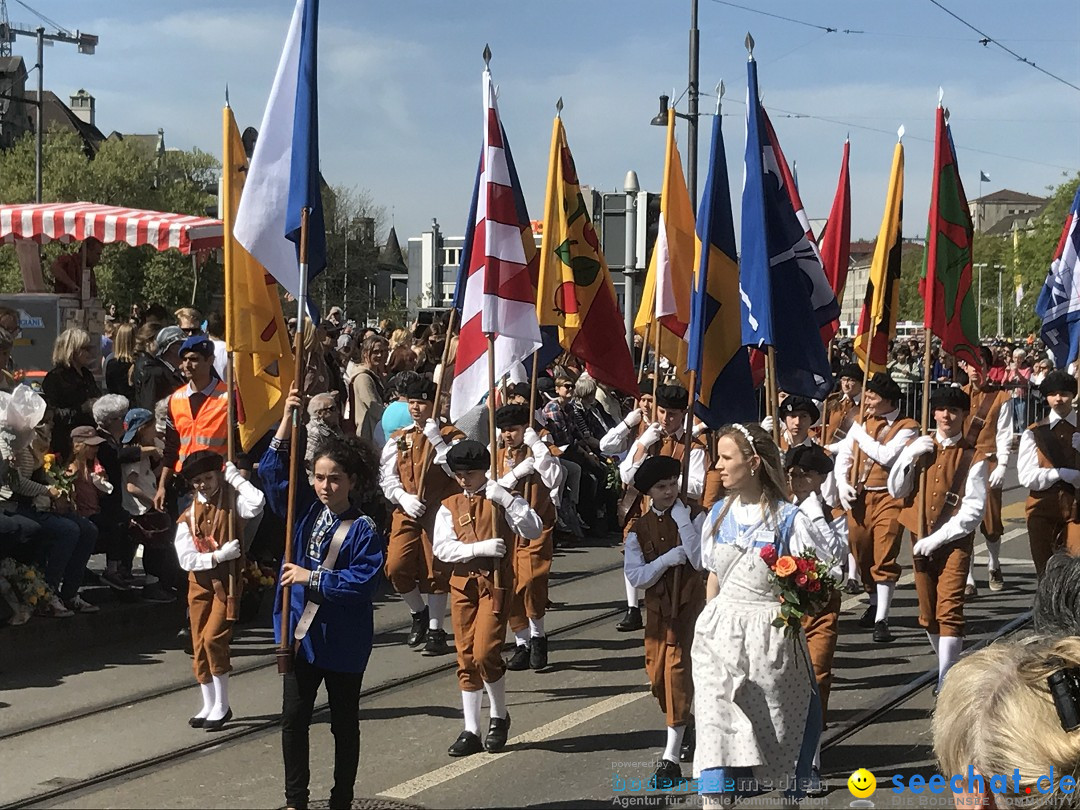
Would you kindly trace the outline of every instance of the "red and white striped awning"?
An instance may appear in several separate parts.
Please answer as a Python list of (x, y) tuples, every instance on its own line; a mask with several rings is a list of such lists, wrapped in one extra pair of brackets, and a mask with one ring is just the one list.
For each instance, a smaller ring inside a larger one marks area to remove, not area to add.
[(177, 249), (184, 254), (218, 248), (223, 245), (223, 223), (216, 219), (111, 206), (85, 202), (69, 203), (0, 205), (0, 243), (11, 243), (19, 239), (28, 239), (40, 243), (81, 241), (92, 237), (104, 243), (124, 243), (134, 246), (150, 245), (159, 250)]

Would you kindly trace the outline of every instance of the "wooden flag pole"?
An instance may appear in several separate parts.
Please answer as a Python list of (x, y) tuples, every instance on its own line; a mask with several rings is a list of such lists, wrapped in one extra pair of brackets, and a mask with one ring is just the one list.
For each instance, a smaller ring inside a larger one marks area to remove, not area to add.
[[(929, 327), (924, 327), (924, 371), (922, 389), (921, 423), (923, 436), (929, 434), (930, 426), (930, 403), (929, 399), (930, 381), (931, 331)], [(929, 531), (926, 520), (926, 509), (927, 505), (926, 490), (928, 471), (928, 466), (923, 464), (920, 474), (918, 500), (918, 519), (919, 539), (926, 537)]]
[(773, 416), (773, 439), (779, 448), (780, 442), (780, 426), (778, 414), (779, 405), (778, 388), (776, 377), (775, 356), (775, 348), (770, 345), (767, 349), (766, 362), (768, 409), (769, 415)]
[(639, 386), (644, 378), (645, 369), (647, 361), (651, 322), (645, 324), (642, 345), (642, 355), (639, 363), (638, 378)]
[[(489, 444), (492, 449), (490, 465), (490, 479), (494, 482), (498, 480), (497, 467), (497, 452), (495, 417), (495, 398), (496, 392), (494, 344), (495, 339), (493, 333), (486, 333), (487, 343), (489, 391), (488, 406)], [(502, 579), (502, 567), (500, 558), (494, 558), (492, 562), (493, 590), (493, 612), (497, 615), (503, 612), (507, 594)], [(491, 502), (490, 507), (491, 518), (490, 535), (493, 539), (498, 537), (497, 505)], [(506, 548), (506, 554), (514, 554), (513, 548)]]
[[(824, 399), (822, 403), (821, 430), (820, 437), (822, 446), (829, 444), (828, 426), (829, 416), (829, 403), (833, 392), (831, 391)], [(832, 364), (834, 343), (831, 339), (827, 347), (827, 355), (830, 371), (832, 375)], [(833, 385), (835, 388), (835, 375), (833, 375)]]
[(661, 326), (658, 321), (655, 326), (654, 339), (654, 354), (653, 363), (654, 369), (653, 392), (653, 410), (654, 422), (657, 412), (656, 405), (660, 376), (660, 350)]
[[(299, 449), (300, 433), (304, 394), (303, 388), (304, 346), (303, 336), (306, 311), (308, 276), (307, 252), (308, 242), (309, 208), (302, 208), (299, 253), (300, 282), (299, 286), (297, 328), (294, 338), (294, 351), (295, 365), (293, 386), (300, 398), (300, 405), (292, 414), (290, 445), (288, 495), (283, 560), (293, 563), (293, 538), (296, 520), (296, 484), (301, 473), (300, 467), (301, 453)], [(282, 586), (281, 640), (275, 654), (279, 674), (286, 674), (292, 671), (293, 633), (291, 610), (291, 586)]]
[[(234, 437), (236, 425), (234, 364), (233, 352), (229, 351), (227, 355), (226, 373), (227, 399), (227, 461), (235, 464), (235, 441)], [(239, 621), (239, 606), (238, 581), (244, 556), (242, 548), (240, 557), (229, 562), (226, 605), (226, 620), (231, 621)], [(236, 538), (236, 500), (235, 493), (225, 493), (228, 501), (226, 540), (230, 542)]]
[[(436, 390), (434, 398), (432, 417), (437, 425), (441, 425), (441, 405), (448, 362), (450, 345), (453, 337), (453, 332), (456, 327), (457, 307), (451, 309), (447, 327), (446, 335), (438, 379), (436, 381)], [(429, 441), (425, 448), (422, 458), (417, 497), (423, 502), (427, 474), (433, 459), (432, 448)], [(419, 426), (422, 432), (423, 426)]]

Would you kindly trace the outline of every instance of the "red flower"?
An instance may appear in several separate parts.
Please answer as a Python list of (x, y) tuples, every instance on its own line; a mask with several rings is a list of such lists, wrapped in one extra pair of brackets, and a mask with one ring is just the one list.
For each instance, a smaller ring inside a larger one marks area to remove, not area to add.
[(805, 573), (813, 567), (813, 561), (804, 557), (798, 557), (796, 561), (798, 569), (801, 573)]
[(811, 580), (807, 586), (807, 590), (812, 593), (820, 591), (821, 587), (821, 583), (820, 580)]
[(805, 573), (799, 573), (794, 577), (795, 584), (799, 587), (805, 587), (809, 580)]
[(762, 559), (768, 566), (772, 567), (776, 564), (778, 557), (778, 553), (774, 545), (766, 545), (761, 550), (760, 555)]

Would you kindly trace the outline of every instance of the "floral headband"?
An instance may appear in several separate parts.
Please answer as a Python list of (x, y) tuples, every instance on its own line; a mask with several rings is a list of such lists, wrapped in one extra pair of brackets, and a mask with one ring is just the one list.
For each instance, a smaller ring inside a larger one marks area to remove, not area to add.
[(733, 423), (732, 427), (739, 431), (746, 439), (756, 457), (758, 454), (753, 437), (749, 430), (741, 423)]

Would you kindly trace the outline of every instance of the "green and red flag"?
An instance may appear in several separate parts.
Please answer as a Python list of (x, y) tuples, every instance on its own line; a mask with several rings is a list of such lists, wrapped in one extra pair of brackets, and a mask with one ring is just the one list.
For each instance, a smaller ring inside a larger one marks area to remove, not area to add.
[(924, 324), (941, 340), (943, 351), (973, 365), (980, 362), (977, 347), (979, 343), (977, 310), (973, 293), (972, 250), (974, 228), (958, 169), (955, 150), (945, 111), (939, 104), (937, 111), (935, 150), (935, 169), (930, 207), (924, 266), (919, 290), (924, 302)]

